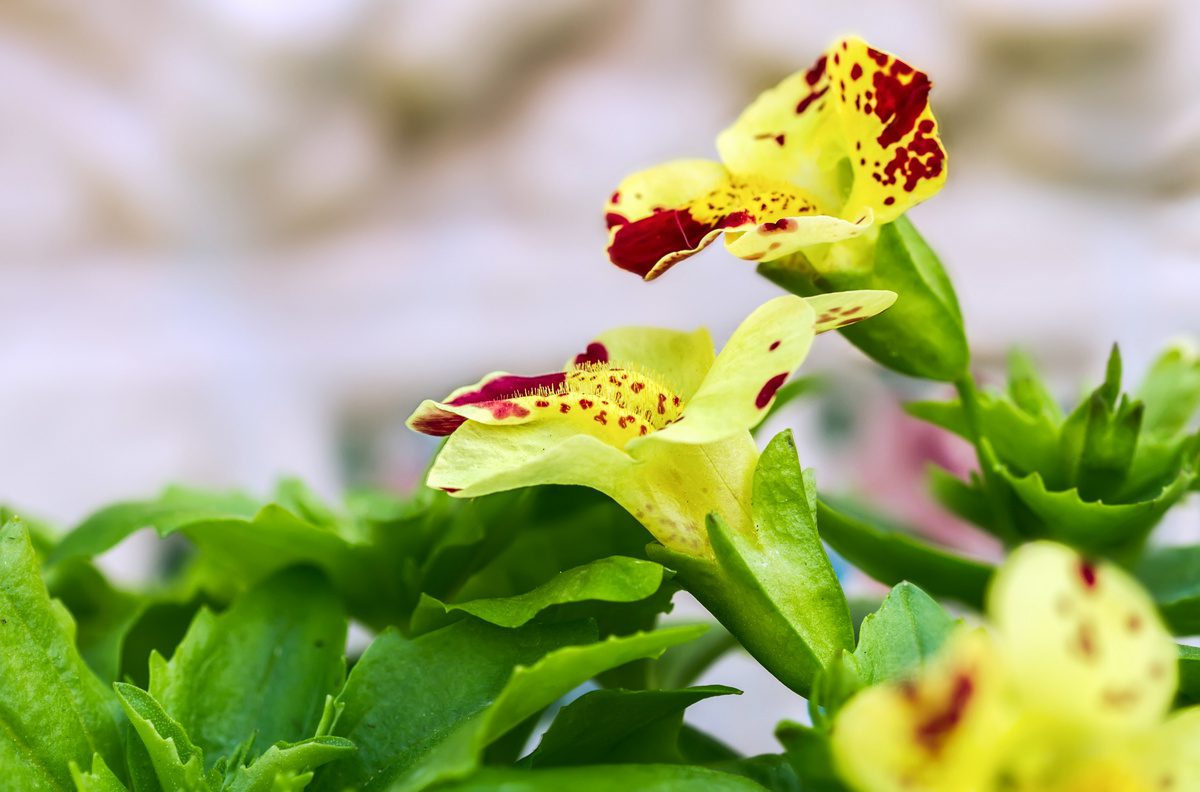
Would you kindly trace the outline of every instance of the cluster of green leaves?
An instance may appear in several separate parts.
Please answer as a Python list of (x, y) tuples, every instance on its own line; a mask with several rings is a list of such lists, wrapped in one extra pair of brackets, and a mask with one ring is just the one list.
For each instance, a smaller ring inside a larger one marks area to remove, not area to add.
[[(683, 722), (688, 706), (738, 690), (694, 683), (710, 664), (738, 643), (726, 630), (703, 624), (657, 623), (689, 571), (721, 591), (732, 614), (738, 603), (749, 603), (740, 618), (764, 618), (779, 626), (758, 653), (795, 662), (776, 664), (805, 688), (826, 678), (825, 667), (856, 651), (849, 609), (816, 530), (813, 479), (801, 471), (791, 436), (785, 432), (769, 444), (755, 477), (754, 514), (762, 540), (748, 541), (712, 525), (719, 560), (698, 572), (659, 550), (648, 558), (647, 533), (618, 506), (586, 489), (546, 487), (464, 501), (426, 490), (406, 499), (378, 492), (355, 492), (336, 510), (295, 481), (284, 482), (268, 503), (238, 494), (169, 489), (157, 498), (105, 507), (62, 536), (5, 510), (0, 543), (0, 721), (0, 769), (14, 789), (92, 792), (351, 790), (631, 788), (672, 789), (694, 785), (720, 790), (836, 790), (822, 731), (788, 725), (778, 754), (748, 758)], [(154, 582), (135, 592), (108, 582), (93, 559), (145, 527), (163, 536), (167, 562)], [(355, 621), (374, 636), (362, 654), (346, 655), (348, 627)]]
[[(1200, 634), (1200, 545), (1159, 546), (1147, 541), (1166, 513), (1200, 485), (1200, 435), (1195, 426), (1200, 403), (1200, 355), (1185, 346), (1173, 346), (1156, 360), (1134, 394), (1122, 394), (1120, 351), (1113, 349), (1103, 384), (1086, 394), (1069, 412), (1062, 409), (1027, 357), (1013, 355), (1006, 389), (979, 393), (968, 385), (956, 401), (909, 403), (909, 413), (973, 442), (980, 453), (981, 469), (964, 481), (937, 467), (930, 469), (931, 492), (948, 511), (996, 536), (1008, 547), (1043, 537), (1075, 546), (1086, 553), (1108, 557), (1130, 568), (1155, 598), (1168, 625), (1180, 636)], [(931, 593), (980, 610), (993, 567), (927, 541), (909, 526), (896, 525), (854, 503), (825, 497), (816, 508), (822, 538), (863, 571), (885, 584), (914, 581)], [(1186, 647), (1180, 649), (1183, 696), (1199, 695), (1196, 652)]]

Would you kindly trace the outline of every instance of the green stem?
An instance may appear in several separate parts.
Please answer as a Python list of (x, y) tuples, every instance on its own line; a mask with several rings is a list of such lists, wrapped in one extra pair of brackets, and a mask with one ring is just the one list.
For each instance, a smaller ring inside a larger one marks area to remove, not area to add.
[(995, 517), (992, 531), (1008, 545), (1019, 543), (1022, 538), (1016, 526), (1010, 506), (1006, 487), (995, 473), (996, 459), (990, 447), (983, 442), (982, 425), (977, 387), (972, 374), (968, 371), (954, 383), (959, 396), (971, 441), (975, 448), (984, 491)]

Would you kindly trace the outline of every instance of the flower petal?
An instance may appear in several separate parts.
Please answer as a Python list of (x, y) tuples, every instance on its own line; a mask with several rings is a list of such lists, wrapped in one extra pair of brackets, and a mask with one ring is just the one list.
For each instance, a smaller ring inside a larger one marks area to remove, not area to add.
[(529, 377), (500, 372), (493, 372), (474, 384), (457, 389), (441, 402), (426, 400), (415, 410), (406, 423), (409, 428), (428, 435), (443, 436), (453, 433), (467, 419), (491, 423), (517, 423), (528, 419), (531, 411), (517, 399), (535, 393), (553, 392), (561, 389), (566, 375), (562, 372)]
[(756, 261), (769, 261), (787, 256), (813, 245), (833, 243), (860, 236), (870, 229), (873, 223), (873, 214), (868, 210), (853, 222), (827, 215), (813, 215), (783, 218), (777, 221), (762, 223), (744, 232), (726, 232), (725, 244), (728, 251), (743, 260)]
[(587, 486), (611, 494), (615, 484), (634, 465), (634, 461), (619, 449), (593, 436), (581, 433), (568, 421), (541, 421), (503, 427), (470, 421), (462, 425), (447, 441), (435, 460), (427, 479), (428, 486), (444, 490), (460, 497), (474, 497), (528, 486), (554, 484)]
[(913, 680), (874, 686), (857, 693), (836, 716), (831, 738), (834, 757), (843, 778), (860, 792), (982, 792), (992, 790), (1003, 738), (1013, 718), (1004, 699), (1004, 679), (989, 641), (982, 632), (961, 630)]
[(931, 84), (928, 76), (890, 54), (870, 47), (858, 37), (848, 37), (834, 45), (827, 59), (830, 96), (841, 118), (842, 142), (854, 173), (853, 187), (843, 210), (843, 217), (856, 217), (868, 209), (874, 210), (877, 223), (888, 223), (940, 190), (946, 180), (946, 156), (928, 100)]
[(694, 395), (685, 405), (680, 419), (664, 429), (633, 441), (636, 444), (659, 441), (696, 444), (712, 442), (750, 429), (764, 417), (778, 389), (806, 357), (814, 335), (815, 313), (803, 298), (787, 295), (772, 300), (759, 307), (736, 329)]
[(847, 326), (879, 314), (893, 305), (897, 298), (897, 293), (886, 290), (858, 290), (854, 291), (832, 292), (805, 298), (816, 314), (816, 334)]
[(625, 327), (606, 331), (589, 344), (584, 354), (574, 357), (574, 365), (609, 363), (622, 368), (645, 371), (686, 401), (696, 391), (712, 364), (715, 356), (713, 342), (707, 330), (702, 328), (689, 332), (647, 327)]
[(840, 207), (844, 194), (838, 167), (845, 154), (840, 138), (841, 132), (840, 122), (829, 101), (829, 82), (826, 63), (827, 59), (824, 54), (809, 70), (795, 73), (761, 94), (745, 109), (735, 122), (718, 136), (716, 145), (722, 161), (733, 173), (756, 173), (788, 181), (807, 189), (824, 207)]
[[(608, 254), (614, 264), (652, 281), (676, 263), (706, 247), (723, 231), (754, 231), (765, 226), (769, 229), (801, 216), (818, 214), (818, 205), (806, 192), (785, 181), (770, 177), (729, 173), (719, 164), (699, 159), (671, 162), (627, 177), (613, 195), (607, 207), (606, 218), (610, 231)], [(842, 223), (837, 233), (848, 233), (841, 226), (851, 225)]]
[(1065, 546), (1048, 542), (1036, 542), (1019, 547), (995, 576), (987, 607), (998, 634), (998, 641), (1025, 707), (1087, 733), (1123, 733), (1155, 726), (1168, 710), (1177, 685), (1176, 648), (1148, 595), (1128, 574), (1112, 564), (1089, 561)]

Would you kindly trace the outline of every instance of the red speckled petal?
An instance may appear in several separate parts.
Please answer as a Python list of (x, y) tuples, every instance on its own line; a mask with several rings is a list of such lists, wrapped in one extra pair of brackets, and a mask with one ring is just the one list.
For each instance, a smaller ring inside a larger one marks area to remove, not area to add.
[(737, 328), (714, 362), (703, 382), (694, 395), (685, 405), (680, 419), (648, 437), (635, 440), (631, 447), (652, 442), (699, 444), (713, 442), (750, 429), (763, 419), (778, 389), (805, 359), (814, 337), (815, 315), (812, 308), (803, 298), (787, 295), (769, 301), (758, 308)]
[(946, 180), (946, 155), (939, 138), (937, 123), (929, 106), (930, 77), (890, 54), (873, 48), (860, 38), (850, 37), (836, 44), (828, 57), (829, 95), (841, 119), (843, 145), (854, 172), (853, 188), (843, 211), (844, 217), (872, 208), (879, 223), (890, 222), (913, 206), (938, 192)]
[(871, 228), (873, 221), (872, 213), (868, 211), (853, 222), (827, 215), (812, 215), (786, 218), (773, 222), (762, 223), (751, 229), (743, 232), (730, 232), (726, 234), (725, 244), (728, 251), (741, 259), (751, 261), (770, 261), (790, 255), (813, 245), (839, 242), (862, 235)]
[(786, 182), (766, 177), (728, 174), (718, 163), (692, 160), (673, 162), (635, 174), (626, 179), (611, 198), (607, 208), (607, 220), (610, 230), (608, 253), (613, 264), (650, 280), (659, 276), (675, 264), (709, 245), (723, 232), (752, 231), (760, 224), (780, 222), (788, 218), (818, 213), (817, 204), (807, 193)]

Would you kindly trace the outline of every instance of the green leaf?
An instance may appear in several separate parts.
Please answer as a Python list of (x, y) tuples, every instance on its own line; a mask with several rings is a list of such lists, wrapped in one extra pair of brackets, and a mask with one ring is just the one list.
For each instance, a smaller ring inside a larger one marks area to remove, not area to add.
[[(988, 441), (999, 459), (1012, 468), (1023, 473), (1041, 471), (1048, 475), (1061, 467), (1058, 426), (1046, 415), (1031, 415), (1006, 398), (989, 393), (977, 393), (980, 431)], [(972, 441), (970, 429), (960, 401), (955, 400), (946, 402), (909, 402), (903, 408), (912, 416), (949, 431), (967, 440)]]
[(1001, 465), (995, 470), (1009, 485), (1034, 519), (1027, 523), (1035, 527), (1034, 535), (1056, 540), (1093, 553), (1116, 555), (1138, 549), (1167, 511), (1184, 497), (1196, 479), (1195, 471), (1185, 469), (1153, 499), (1135, 503), (1115, 504), (1084, 500), (1076, 489), (1050, 491), (1038, 473), (1018, 478)]
[(955, 600), (978, 610), (982, 609), (985, 592), (993, 570), (990, 565), (960, 556), (925, 543), (907, 534), (872, 526), (839, 512), (822, 499), (817, 510), (821, 535), (838, 553), (874, 579), (888, 585), (895, 585), (906, 580), (914, 582), (933, 595)]
[(106, 686), (91, 672), (73, 644), (74, 625), (68, 612), (58, 603), (51, 600), (40, 577), (38, 561), (22, 521), (13, 518), (0, 529), (0, 680), (0, 762), (6, 787), (29, 792), (75, 789), (68, 763), (90, 765), (97, 753), (108, 766), (124, 771), (118, 727), (120, 716), (118, 704)]
[[(502, 627), (520, 627), (551, 607), (572, 603), (595, 601), (628, 603), (642, 600), (657, 592), (664, 579), (663, 566), (650, 561), (620, 556), (611, 556), (563, 571), (545, 583), (528, 592), (508, 597), (478, 599), (454, 604), (444, 604), (432, 598), (424, 598), (425, 607), (439, 610), (444, 614), (462, 612)], [(413, 622), (419, 621), (420, 608)]]
[(716, 563), (653, 548), (656, 555), (678, 571), (682, 582), (770, 673), (804, 696), (819, 670), (837, 657), (839, 651), (853, 647), (853, 629), (845, 597), (818, 535), (810, 501), (810, 486), (801, 470), (790, 431), (778, 434), (763, 452), (753, 477), (752, 510), (756, 532), (752, 537), (733, 531), (714, 515), (709, 515), (708, 528)]
[(866, 617), (861, 627), (858, 645), (854, 653), (856, 669), (863, 683), (872, 685), (900, 678), (918, 668), (940, 648), (957, 624), (938, 603), (913, 584), (905, 582), (896, 585), (884, 600), (878, 611)]
[(129, 792), (128, 789), (106, 764), (100, 754), (94, 754), (90, 773), (82, 771), (74, 760), (69, 763), (71, 775), (77, 792)]
[(1136, 576), (1153, 596), (1165, 621), (1176, 636), (1200, 634), (1200, 545), (1164, 547), (1150, 550), (1138, 563), (1134, 571)]
[(149, 603), (149, 598), (128, 593), (112, 586), (95, 566), (81, 559), (73, 559), (46, 570), (44, 577), (50, 595), (64, 604), (76, 623), (76, 645), (87, 663), (103, 681), (112, 682), (119, 679), (122, 651), (126, 635), (140, 617)]
[(274, 745), (248, 766), (237, 768), (224, 788), (228, 792), (298, 792), (306, 787), (312, 779), (314, 770), (320, 766), (353, 752), (355, 747), (350, 741), (337, 737), (321, 736), (294, 743), (281, 742)]
[(320, 720), (326, 695), (338, 691), (345, 675), (344, 651), (347, 623), (333, 589), (319, 572), (310, 568), (292, 568), (268, 578), (234, 602), (230, 609), (217, 617), (206, 610), (200, 612), (169, 663), (155, 653), (150, 661), (150, 692), (199, 745), (212, 762), (229, 754), (252, 734), (254, 755), (279, 741), (293, 742), (312, 735)]
[(1156, 438), (1171, 438), (1188, 429), (1200, 405), (1200, 353), (1189, 344), (1176, 344), (1164, 351), (1152, 366), (1140, 385), (1137, 396), (1145, 405), (1145, 414), (1143, 420), (1143, 434)]
[(957, 517), (992, 532), (994, 524), (994, 517), (991, 505), (976, 472), (971, 474), (971, 483), (965, 482), (942, 468), (931, 464), (926, 468), (930, 492), (940, 504)]
[(1200, 702), (1200, 647), (1185, 645), (1179, 645), (1179, 684), (1178, 689), (1180, 698), (1183, 702), (1191, 704)]
[(393, 777), (392, 790), (423, 790), (436, 783), (464, 777), (477, 769), (484, 749), (502, 735), (573, 689), (602, 672), (641, 658), (656, 657), (669, 647), (695, 638), (703, 631), (703, 627), (679, 627), (621, 637), (612, 637), (598, 643), (556, 649), (531, 666), (516, 668), (498, 696), (478, 717), (462, 723), (401, 774)]
[(828, 734), (800, 724), (784, 720), (776, 728), (775, 736), (786, 749), (786, 755), (802, 781), (805, 792), (847, 792), (846, 788), (839, 779), (830, 747)]
[[(758, 265), (759, 273), (791, 292), (804, 296), (835, 291), (863, 289), (885, 289), (895, 291), (900, 297), (889, 310), (865, 322), (841, 330), (844, 336), (877, 362), (906, 375), (951, 382), (965, 374), (970, 356), (954, 287), (934, 252), (905, 216), (880, 228), (876, 240), (869, 236), (827, 247), (828, 252), (809, 259), (803, 253)], [(837, 260), (822, 260), (821, 255)]]
[(598, 767), (559, 768), (531, 771), (495, 768), (486, 769), (466, 779), (438, 788), (447, 792), (560, 792), (565, 789), (574, 792), (611, 792), (618, 789), (633, 790), (640, 792), (678, 792), (682, 790), (704, 790), (708, 792), (763, 792), (763, 787), (749, 779), (709, 769), (688, 766), (643, 764), (639, 765), (609, 765)]
[(687, 760), (678, 746), (685, 708), (702, 700), (716, 696), (741, 694), (738, 690), (721, 685), (674, 690), (596, 690), (583, 695), (561, 709), (535, 750), (525, 761), (530, 767), (626, 763), (683, 763)]
[(755, 782), (771, 792), (808, 792), (812, 787), (804, 783), (786, 755), (766, 754), (727, 760), (707, 765), (711, 769), (744, 777)]
[(516, 666), (529, 666), (552, 650), (595, 639), (595, 629), (583, 624), (531, 625), (517, 629), (502, 628), (466, 619), (410, 641), (390, 629), (376, 638), (353, 669), (337, 701), (345, 707), (333, 733), (350, 739), (357, 747), (355, 756), (333, 763), (319, 774), (313, 789), (337, 792), (354, 786), (367, 790), (385, 787), (391, 777), (415, 765), (443, 739), (464, 723), (474, 719), (502, 693)]
[(204, 753), (193, 744), (186, 731), (179, 723), (171, 718), (150, 693), (125, 683), (114, 683), (114, 688), (129, 719), (146, 748), (160, 783), (165, 790), (184, 792), (215, 792), (219, 786), (219, 776), (213, 772), (206, 775)]
[(241, 493), (210, 493), (169, 486), (157, 499), (120, 503), (107, 507), (95, 513), (64, 537), (54, 549), (47, 563), (54, 564), (70, 558), (91, 557), (104, 553), (138, 530), (148, 527), (154, 527), (163, 537), (189, 523), (218, 517), (243, 518), (253, 515), (256, 503)]
[(1030, 357), (1019, 350), (1015, 350), (1009, 354), (1009, 367), (1008, 394), (1013, 403), (1026, 414), (1036, 419), (1045, 419), (1049, 426), (1057, 426), (1063, 419), (1062, 408), (1046, 386)]

